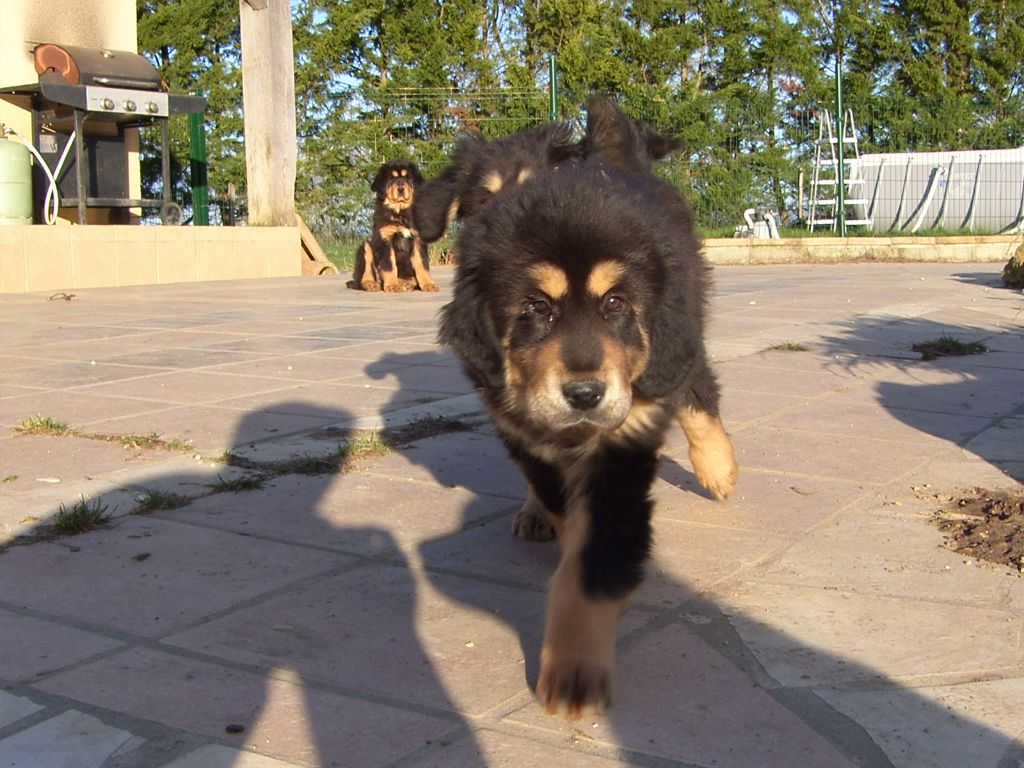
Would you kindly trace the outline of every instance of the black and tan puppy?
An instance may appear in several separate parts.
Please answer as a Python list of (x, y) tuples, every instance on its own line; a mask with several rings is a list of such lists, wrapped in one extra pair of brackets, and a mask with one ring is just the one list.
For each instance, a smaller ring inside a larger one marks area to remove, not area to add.
[(416, 195), (417, 187), (423, 183), (423, 177), (416, 165), (405, 161), (392, 161), (381, 166), (371, 184), (376, 196), (371, 238), (359, 246), (356, 253), (353, 280), (348, 283), (349, 287), (370, 291), (403, 292), (415, 290), (418, 286), (422, 291), (435, 292), (439, 289), (429, 274), (429, 256), (427, 246), (419, 235), (412, 218), (412, 208)]
[(690, 442), (690, 456), (698, 481), (717, 498), (729, 496), (739, 475), (732, 445), (718, 415), (718, 388), (707, 359), (703, 336), (707, 273), (688, 207), (675, 189), (653, 176), (650, 161), (673, 144), (625, 117), (612, 101), (598, 98), (590, 103), (586, 137), (567, 152), (561, 129), (542, 129), (526, 135), (538, 151), (519, 170), (510, 162), (525, 143), (522, 134), (487, 144), (465, 144), (439, 180), (455, 191), (448, 204), (463, 221), (457, 244), (458, 264), (453, 300), (444, 308), (439, 338), (460, 355), (510, 452), (527, 477), (528, 497), (513, 526), (518, 535), (533, 539), (558, 537), (562, 560), (552, 578), (537, 694), (546, 709), (576, 716), (609, 704), (619, 616), (642, 577), (651, 542), (651, 487), (666, 429), (676, 420)]

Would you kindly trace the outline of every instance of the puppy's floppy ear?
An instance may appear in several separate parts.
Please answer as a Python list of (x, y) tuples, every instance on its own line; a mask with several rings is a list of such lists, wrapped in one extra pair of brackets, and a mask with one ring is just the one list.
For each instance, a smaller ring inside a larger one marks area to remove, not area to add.
[(545, 146), (547, 164), (554, 165), (564, 162), (579, 159), (582, 155), (582, 145), (574, 139), (572, 128), (568, 123), (558, 123), (551, 126), (545, 137), (546, 147)]
[(452, 301), (442, 309), (438, 341), (454, 350), (464, 362), (471, 376), (478, 385), (496, 388), (504, 385), (504, 363), (501, 342), (495, 329), (484, 298), (486, 294), (479, 265), (463, 261), (458, 272)]
[(417, 191), (412, 211), (413, 219), (422, 239), (427, 242), (433, 242), (443, 236), (447, 228), (458, 215), (462, 196), (467, 192), (468, 178), (479, 157), (486, 152), (487, 140), (477, 136), (464, 136), (459, 141), (452, 155), (449, 165)]
[(594, 95), (588, 103), (587, 131), (582, 144), (585, 155), (599, 155), (613, 164), (628, 170), (639, 170), (648, 168), (651, 160), (660, 159), (681, 146), (679, 140), (659, 134), (648, 124), (628, 118), (609, 96)]
[(637, 121), (634, 124), (647, 151), (648, 156), (653, 160), (659, 160), (682, 147), (682, 142), (677, 138), (657, 133), (647, 122)]
[(372, 190), (379, 196), (383, 198), (387, 181), (390, 175), (390, 167), (386, 164), (382, 164), (379, 168), (376, 175), (370, 185)]
[(649, 354), (647, 365), (636, 383), (637, 390), (648, 398), (662, 397), (674, 392), (688, 375), (694, 361), (702, 358), (704, 353), (699, 329), (695, 328), (682, 301), (680, 295), (667, 297), (649, 307), (651, 314), (647, 319)]
[(428, 244), (442, 237), (454, 216), (458, 206), (459, 178), (462, 171), (454, 164), (445, 168), (439, 175), (422, 186), (417, 180), (417, 189), (412, 208), (413, 221), (420, 236)]
[(409, 178), (412, 180), (414, 186), (418, 188), (423, 184), (424, 178), (416, 163), (410, 163), (408, 167)]

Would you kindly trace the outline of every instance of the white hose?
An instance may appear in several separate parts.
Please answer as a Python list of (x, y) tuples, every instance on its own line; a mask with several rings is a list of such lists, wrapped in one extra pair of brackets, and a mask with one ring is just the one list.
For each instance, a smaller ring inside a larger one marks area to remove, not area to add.
[(9, 131), (9, 135), (16, 137), (19, 142), (26, 146), (39, 162), (49, 182), (43, 205), (43, 214), (45, 223), (51, 225), (56, 224), (59, 208), (59, 193), (57, 181), (61, 173), (64, 164), (76, 138), (76, 133), (72, 133), (58, 161), (55, 170), (51, 172), (46, 162), (31, 142), (18, 135), (13, 131)]

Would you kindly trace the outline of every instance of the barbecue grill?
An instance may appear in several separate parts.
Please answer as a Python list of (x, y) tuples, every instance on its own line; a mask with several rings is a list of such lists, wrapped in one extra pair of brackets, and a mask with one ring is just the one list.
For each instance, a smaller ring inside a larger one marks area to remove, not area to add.
[[(163, 224), (181, 223), (181, 209), (171, 199), (169, 143), (169, 116), (204, 111), (206, 104), (205, 98), (169, 93), (157, 70), (144, 56), (131, 52), (43, 43), (36, 46), (33, 53), (38, 83), (0, 89), (0, 97), (32, 111), (33, 144), (55, 176), (62, 205), (77, 206), (79, 223), (85, 224), (87, 207), (159, 209)], [(161, 199), (129, 199), (125, 129), (155, 124), (160, 125), (163, 190)], [(36, 167), (34, 184), (37, 211), (42, 212), (46, 186), (50, 183), (44, 170)], [(73, 142), (73, 159), (69, 158), (69, 142)]]

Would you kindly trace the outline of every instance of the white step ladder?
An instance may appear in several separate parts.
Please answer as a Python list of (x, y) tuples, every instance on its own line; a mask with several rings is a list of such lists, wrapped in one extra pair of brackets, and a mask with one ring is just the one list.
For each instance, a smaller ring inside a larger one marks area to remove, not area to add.
[[(828, 227), (836, 232), (838, 221), (839, 196), (837, 191), (839, 179), (838, 142), (833, 129), (833, 121), (829, 110), (824, 110), (820, 113), (818, 138), (815, 142), (815, 156), (811, 192), (807, 215), (807, 227), (812, 232), (817, 228)], [(870, 201), (863, 196), (864, 180), (861, 175), (859, 150), (852, 110), (846, 110), (842, 139), (843, 145), (844, 212), (846, 226), (870, 226), (872, 221), (866, 212)]]

